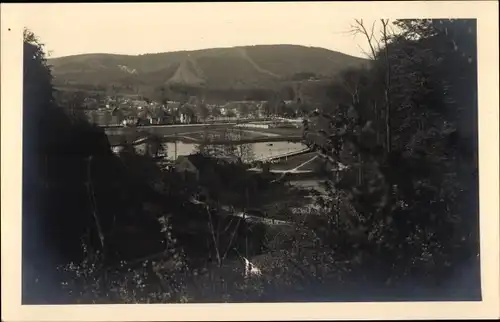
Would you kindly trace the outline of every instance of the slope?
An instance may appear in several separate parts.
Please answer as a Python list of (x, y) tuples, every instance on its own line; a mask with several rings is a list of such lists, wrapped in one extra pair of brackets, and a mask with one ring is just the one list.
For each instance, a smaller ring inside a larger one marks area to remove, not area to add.
[(249, 88), (273, 88), (292, 78), (298, 73), (311, 73), (322, 79), (333, 77), (346, 67), (366, 64), (367, 60), (320, 48), (291, 45), (258, 45), (252, 46), (225, 48), (215, 48), (191, 51), (183, 51), (140, 55), (88, 54), (49, 59), (57, 86), (87, 86), (108, 87), (112, 85), (121, 88), (136, 86), (155, 88), (171, 84), (180, 84), (219, 90)]

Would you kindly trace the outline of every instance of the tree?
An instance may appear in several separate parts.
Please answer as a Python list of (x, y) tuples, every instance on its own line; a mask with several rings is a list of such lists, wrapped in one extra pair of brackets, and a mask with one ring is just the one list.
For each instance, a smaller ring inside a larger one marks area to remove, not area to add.
[(159, 136), (155, 134), (151, 134), (148, 138), (148, 149), (149, 155), (155, 158), (159, 157), (160, 153), (164, 153), (168, 152), (166, 147), (163, 143), (161, 136)]
[[(331, 236), (333, 246), (341, 240), (348, 241), (362, 260), (358, 267), (360, 275), (367, 266), (384, 281), (399, 279), (420, 279), (431, 283), (451, 274), (450, 267), (466, 261), (475, 263), (477, 252), (477, 217), (470, 215), (477, 206), (477, 165), (474, 161), (476, 132), (469, 129), (461, 130), (463, 117), (474, 119), (477, 112), (476, 97), (475, 52), (467, 47), (462, 53), (457, 48), (458, 38), (465, 43), (475, 44), (475, 33), (463, 30), (474, 30), (476, 24), (471, 21), (406, 20), (394, 22), (402, 31), (390, 36), (387, 21), (382, 21), (382, 42), (374, 44), (372, 35), (359, 20), (358, 27), (370, 42), (372, 65), (368, 71), (351, 71), (344, 73), (335, 88), (343, 104), (316, 115), (324, 121), (312, 123), (312, 118), (305, 123), (305, 138), (324, 138), (310, 143), (334, 163), (348, 165), (337, 176), (330, 179), (337, 191), (336, 200), (353, 207), (344, 217), (350, 220), (339, 223), (335, 213), (339, 210), (337, 201), (331, 203), (331, 220), (345, 226)], [(368, 139), (382, 127), (377, 126), (381, 118), (384, 124), (385, 140), (376, 142)], [(458, 198), (466, 190), (474, 197), (472, 201)], [(379, 113), (378, 106), (384, 106), (382, 119)], [(347, 251), (336, 245), (338, 254)]]
[(196, 105), (196, 113), (199, 118), (204, 122), (205, 122), (209, 115), (209, 111), (205, 103), (200, 103)]
[(239, 103), (239, 111), (241, 116), (244, 117), (248, 116), (250, 113), (250, 109), (249, 105), (245, 103), (241, 103), (240, 105)]
[(99, 93), (96, 93), (93, 98), (94, 98), (94, 102), (92, 110), (93, 109), (97, 109), (101, 108), (104, 104), (104, 98), (103, 94)]
[(161, 94), (160, 98), (160, 102), (164, 105), (166, 106), (168, 102), (167, 90), (163, 85), (160, 89)]
[[(281, 88), (280, 95), (282, 97), (286, 100), (293, 100), (295, 97), (295, 92), (292, 86), (288, 85)], [(314, 77), (313, 76), (314, 74), (311, 73), (310, 77)], [(309, 77), (307, 78), (308, 80), (309, 78)]]
[[(85, 187), (87, 162), (89, 156), (104, 155), (110, 152), (106, 146), (106, 137), (104, 133), (92, 126), (85, 119), (69, 117), (68, 110), (57, 106), (54, 99), (51, 73), (46, 61), (43, 45), (31, 31), (24, 29), (23, 60), (23, 185), (23, 301), (31, 302), (40, 300), (46, 292), (36, 294), (37, 288), (54, 289), (54, 285), (61, 285), (53, 275), (56, 265), (81, 257), (81, 239), (91, 230), (90, 236), (98, 237), (91, 215), (91, 204)], [(34, 282), (37, 275), (40, 283)], [(92, 245), (97, 246), (98, 242)]]
[(271, 106), (271, 103), (268, 101), (267, 101), (263, 104), (262, 108), (264, 113), (268, 118), (271, 114), (272, 108)]
[(87, 95), (85, 92), (81, 91), (75, 91), (70, 93), (67, 104), (70, 110), (72, 111), (82, 109), (84, 106)]
[(124, 116), (122, 110), (118, 107), (116, 107), (112, 110), (111, 115), (111, 116), (116, 118), (116, 123), (120, 125), (124, 118)]
[(107, 110), (106, 110), (104, 111), (103, 112), (103, 125), (110, 125), (112, 120), (112, 113)]
[(196, 106), (192, 105), (188, 103), (186, 103), (182, 105), (179, 110), (180, 114), (184, 115), (184, 117), (187, 123), (192, 123), (196, 122), (196, 111), (195, 113)]
[(235, 152), (235, 156), (240, 160), (243, 162), (248, 163), (253, 161), (255, 157), (255, 155), (253, 147), (251, 144), (239, 144), (236, 149)]
[(107, 87), (107, 95), (110, 97), (112, 97), (114, 107), (117, 107), (118, 105), (118, 96), (119, 88), (117, 85), (113, 84), (110, 85), (112, 86)]
[[(390, 113), (390, 109), (391, 100), (389, 99), (390, 83), (390, 70), (388, 52), (389, 49), (388, 42), (391, 36), (388, 30), (389, 21), (385, 19), (380, 20), (382, 27), (380, 38), (376, 35), (375, 29), (377, 26), (376, 21), (373, 22), (370, 29), (367, 29), (362, 19), (355, 19), (355, 23), (351, 27), (351, 32), (355, 35), (360, 35), (364, 36), (370, 49), (369, 53), (364, 54), (372, 60), (380, 62), (381, 53), (384, 57), (383, 64), (376, 64), (375, 67), (379, 73), (384, 73), (384, 78), (380, 79), (378, 76), (376, 81), (383, 86), (384, 102), (379, 102), (380, 98), (372, 95), (371, 104), (376, 120), (374, 120), (377, 136), (377, 140), (380, 141), (382, 134), (382, 120), (385, 119), (384, 125), (385, 129), (383, 134), (385, 138), (385, 148), (389, 153), (392, 143), (391, 138)], [(350, 93), (354, 102), (360, 95), (354, 95), (359, 85), (351, 84)], [(383, 111), (381, 108), (382, 104), (384, 107)]]
[(226, 115), (228, 118), (232, 118), (236, 117), (236, 113), (232, 110), (228, 110), (226, 114)]
[(220, 107), (216, 106), (212, 108), (211, 113), (213, 117), (217, 118), (221, 116), (221, 112)]
[(93, 124), (98, 124), (99, 120), (98, 122), (98, 116), (96, 111), (90, 111), (90, 122)]

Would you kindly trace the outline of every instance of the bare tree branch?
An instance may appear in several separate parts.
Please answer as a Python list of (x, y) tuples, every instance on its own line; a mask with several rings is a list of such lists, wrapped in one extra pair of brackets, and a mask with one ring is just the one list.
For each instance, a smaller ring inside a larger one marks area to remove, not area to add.
[(371, 58), (371, 57), (370, 53), (366, 52), (363, 48), (360, 47), (362, 46), (357, 45), (358, 49), (366, 56)]
[(371, 54), (370, 58), (375, 60), (376, 54), (376, 49), (373, 44), (374, 31), (375, 25), (375, 21), (372, 26), (371, 33), (368, 32), (363, 22), (363, 19), (355, 19), (355, 24), (351, 26), (351, 32), (354, 34), (362, 34), (367, 40), (368, 44), (370, 48)]
[(214, 243), (215, 251), (216, 249), (216, 254), (219, 266), (221, 266), (222, 262), (219, 250), (219, 246), (217, 240), (217, 239), (215, 236), (215, 230), (213, 225), (211, 213), (208, 206), (206, 206), (206, 210), (208, 214), (209, 218), (209, 222), (212, 238)]
[(95, 192), (93, 187), (91, 173), (91, 161), (93, 160), (92, 156), (87, 158), (87, 178), (86, 185), (91, 205), (92, 205), (92, 212), (96, 226), (99, 238), (103, 252), (104, 252), (105, 246), (104, 232), (97, 212), (97, 205), (95, 196)]
[(391, 138), (391, 104), (390, 92), (391, 82), (391, 75), (389, 58), (388, 45), (388, 40), (387, 27), (389, 23), (389, 19), (381, 19), (382, 27), (382, 39), (384, 42), (384, 50), (386, 65), (385, 67), (386, 71), (385, 88), (386, 118), (386, 149), (387, 153), (391, 152), (392, 139)]

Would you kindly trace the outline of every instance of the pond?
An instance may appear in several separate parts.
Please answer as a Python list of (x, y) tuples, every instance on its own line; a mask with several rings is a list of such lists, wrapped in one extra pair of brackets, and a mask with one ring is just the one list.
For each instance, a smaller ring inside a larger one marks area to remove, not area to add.
[[(279, 142), (274, 142), (270, 143), (260, 142), (256, 143), (246, 144), (243, 146), (249, 147), (255, 159), (256, 158), (264, 158), (281, 155), (286, 153), (290, 153), (302, 150), (307, 147), (301, 143), (297, 143), (282, 141)], [(179, 156), (192, 154), (197, 151), (197, 144), (191, 143), (186, 143), (178, 142), (176, 143), (171, 142), (163, 144), (166, 148), (167, 152), (167, 157), (170, 159), (174, 159)]]

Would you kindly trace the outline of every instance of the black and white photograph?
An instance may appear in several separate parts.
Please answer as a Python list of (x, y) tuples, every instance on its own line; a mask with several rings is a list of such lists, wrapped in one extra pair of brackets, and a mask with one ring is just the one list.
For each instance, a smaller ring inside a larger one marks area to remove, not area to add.
[[(498, 299), (497, 277), (486, 281), (484, 271), (498, 274), (498, 182), (498, 14), (488, 13), (494, 39), (486, 34), (479, 42), (492, 42), (490, 55), (478, 52), (480, 17), (435, 17), (429, 3), (428, 16), (404, 10), (418, 4), (395, 1), (390, 16), (388, 3), (379, 3), (380, 12), (367, 2), (289, 2), (181, 3), (67, 3), (5, 4), (23, 22), (13, 28), (2, 22), (2, 35), (18, 32), (19, 78), (22, 82), (20, 107), (4, 105), (2, 88), (2, 146), (6, 135), (19, 135), (19, 212), (2, 213), (2, 227), (7, 217), (19, 217), (18, 246), (2, 241), (2, 272), (8, 248), (19, 247), (19, 300), (23, 307), (54, 305), (169, 304), (201, 304), (282, 303), (485, 302), (486, 293)], [(478, 64), (483, 58), (496, 64), (486, 68), (497, 83), (479, 85)], [(4, 129), (5, 109), (14, 109), (21, 121), (11, 133)], [(2, 204), (15, 189), (3, 181), (9, 170), (2, 147)], [(436, 5), (438, 13), (463, 9), (465, 2)], [(493, 135), (485, 139), (481, 113), (492, 123)], [(499, 4), (478, 1), (476, 7), (493, 8)], [(483, 246), (483, 227), (489, 225), (488, 242)], [(496, 181), (482, 188), (484, 177)], [(478, 96), (496, 97), (493, 104)], [(10, 76), (2, 74), (2, 85)]]

